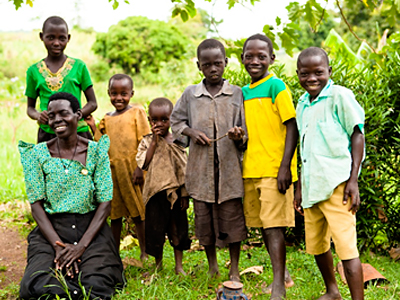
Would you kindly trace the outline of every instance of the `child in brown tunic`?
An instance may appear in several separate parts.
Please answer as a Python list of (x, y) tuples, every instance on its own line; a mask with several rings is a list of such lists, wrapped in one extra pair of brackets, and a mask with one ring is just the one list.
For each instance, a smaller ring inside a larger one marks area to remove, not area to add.
[(143, 190), (143, 198), (146, 205), (146, 224), (145, 229), (146, 253), (155, 257), (157, 268), (162, 268), (163, 247), (165, 240), (165, 234), (167, 233), (171, 246), (174, 248), (175, 262), (175, 272), (185, 275), (182, 265), (183, 250), (189, 249), (191, 242), (188, 236), (188, 224), (186, 210), (188, 207), (188, 195), (184, 186), (185, 172), (187, 156), (185, 150), (180, 144), (180, 142), (172, 139), (172, 135), (169, 131), (170, 123), (169, 119), (173, 108), (172, 102), (165, 98), (156, 98), (149, 104), (149, 120), (152, 127), (152, 134), (146, 135), (141, 142), (138, 149), (137, 160), (138, 167), (148, 171), (146, 177)]
[(241, 169), (241, 157), (247, 141), (244, 116), (242, 91), (239, 87), (232, 85), (222, 77), (227, 61), (224, 46), (219, 41), (212, 39), (207, 39), (198, 46), (197, 52), (199, 69), (204, 75), (205, 79), (200, 84), (188, 86), (175, 106), (171, 118), (171, 125), (173, 133), (177, 136), (184, 135), (190, 137), (189, 154), (185, 184), (189, 194), (194, 200), (195, 225), (196, 236), (205, 249), (209, 265), (209, 272), (210, 276), (219, 275), (219, 271), (216, 254), (216, 246), (224, 246), (228, 243), (231, 260), (231, 268), (229, 274), (231, 280), (240, 281), (238, 267), (241, 241), (245, 239), (247, 234), (245, 225), (242, 202), (242, 198), (244, 193)]
[(107, 134), (110, 139), (110, 147), (109, 152), (113, 183), (113, 198), (111, 204), (111, 227), (118, 249), (120, 244), (120, 237), (122, 225), (122, 217), (132, 217), (135, 224), (141, 252), (142, 261), (146, 256), (144, 245), (144, 229), (145, 209), (142, 198), (141, 187), (143, 183), (143, 173), (141, 169), (137, 167), (136, 160), (137, 148), (144, 135), (148, 134), (150, 130), (144, 109), (137, 105), (129, 105), (129, 102), (133, 95), (133, 81), (128, 75), (122, 74), (116, 74), (110, 78), (108, 92), (112, 104), (116, 110), (112, 112), (107, 113), (101, 121), (97, 130), (92, 117), (88, 122), (94, 134), (95, 140), (98, 140), (103, 134)]

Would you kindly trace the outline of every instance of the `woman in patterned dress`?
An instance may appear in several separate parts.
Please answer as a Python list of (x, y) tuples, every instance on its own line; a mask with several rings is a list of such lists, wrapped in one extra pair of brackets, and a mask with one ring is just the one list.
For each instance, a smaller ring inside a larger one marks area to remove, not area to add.
[[(110, 229), (105, 221), (110, 212), (110, 201), (112, 197), (112, 182), (108, 156), (109, 140), (107, 136), (102, 137), (97, 143), (77, 135), (77, 122), (83, 117), (77, 99), (70, 93), (56, 93), (50, 97), (48, 107), (49, 125), (56, 134), (56, 138), (36, 145), (20, 142), (19, 147), (25, 178), (27, 196), (31, 204), (32, 214), (38, 225), (28, 236), (28, 262), (20, 288), (20, 298), (25, 299), (38, 298), (47, 294), (51, 300), (54, 295), (64, 295), (68, 292), (72, 299), (79, 299), (86, 292), (91, 298), (110, 299), (116, 288), (123, 288), (123, 267)], [(62, 272), (67, 288), (61, 289), (62, 278), (56, 278)]]

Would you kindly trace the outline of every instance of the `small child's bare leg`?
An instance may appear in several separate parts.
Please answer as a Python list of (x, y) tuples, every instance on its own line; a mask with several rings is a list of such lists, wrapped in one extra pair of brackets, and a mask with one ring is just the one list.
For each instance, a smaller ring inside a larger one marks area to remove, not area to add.
[(229, 276), (230, 280), (240, 282), (239, 265), (240, 248), (241, 242), (238, 242), (234, 243), (230, 243), (229, 246), (231, 265)]
[(183, 257), (183, 251), (179, 250), (178, 250), (174, 248), (175, 264), (175, 272), (177, 275), (180, 274), (184, 276), (188, 275), (184, 272), (182, 263)]
[(208, 274), (212, 277), (218, 277), (220, 276), (217, 259), (216, 253), (216, 249), (215, 245), (216, 244), (212, 245), (205, 246), (205, 251), (206, 253), (209, 266), (209, 269)]
[(136, 227), (136, 231), (139, 243), (139, 245), (141, 252), (140, 259), (143, 261), (147, 259), (148, 257), (147, 253), (145, 251), (145, 221), (143, 221), (139, 218), (141, 217), (136, 217), (132, 219)]
[(284, 235), (284, 232), (282, 228), (268, 228), (262, 230), (263, 239), (270, 256), (273, 272), (273, 281), (272, 286), (271, 299), (286, 299), (286, 291), (284, 281), (285, 276), (286, 250)]
[(356, 259), (347, 260), (343, 260), (344, 274), (345, 272), (346, 279), (349, 286), (350, 292), (353, 300), (363, 300), (364, 298), (364, 289), (363, 272), (361, 263), (359, 258), (354, 258)]
[(319, 255), (315, 255), (315, 259), (324, 281), (326, 288), (326, 293), (321, 297), (317, 300), (341, 300), (342, 298), (339, 291), (336, 280), (334, 272), (333, 261), (331, 250), (330, 250), (325, 253)]
[(118, 218), (118, 219), (111, 220), (111, 228), (112, 234), (114, 238), (116, 244), (117, 250), (119, 253), (120, 243), (120, 239), (122, 227), (122, 218)]

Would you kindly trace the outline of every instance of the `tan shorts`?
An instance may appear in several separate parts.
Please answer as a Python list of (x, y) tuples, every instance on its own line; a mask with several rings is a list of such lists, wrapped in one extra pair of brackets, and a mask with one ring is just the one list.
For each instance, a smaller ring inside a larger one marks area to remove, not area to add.
[(348, 201), (347, 205), (343, 205), (343, 194), (346, 183), (342, 183), (335, 189), (333, 194), (330, 199), (315, 204), (310, 208), (304, 209), (305, 221), (306, 249), (307, 253), (314, 255), (326, 253), (330, 248), (332, 239), (335, 245), (336, 252), (341, 260), (347, 260), (359, 257), (357, 246), (356, 225), (356, 217), (348, 210), (351, 206), (351, 201)]
[(244, 188), (245, 192), (244, 199), (244, 213), (247, 227), (253, 227), (272, 228), (275, 227), (294, 227), (295, 225), (294, 209), (293, 204), (294, 193), (292, 184), (285, 194), (281, 194), (278, 190), (277, 178), (265, 177), (267, 178), (248, 178), (244, 179)]

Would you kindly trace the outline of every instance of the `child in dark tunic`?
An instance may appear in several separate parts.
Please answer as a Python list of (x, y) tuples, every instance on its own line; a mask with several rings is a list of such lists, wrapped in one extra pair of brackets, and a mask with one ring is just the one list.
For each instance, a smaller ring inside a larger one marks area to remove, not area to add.
[(169, 119), (173, 108), (172, 102), (165, 98), (157, 98), (152, 101), (149, 106), (149, 121), (151, 125), (152, 134), (144, 136), (139, 146), (136, 159), (138, 166), (147, 171), (143, 192), (143, 197), (146, 207), (145, 239), (146, 253), (155, 257), (157, 269), (162, 267), (163, 246), (165, 241), (165, 234), (167, 233), (170, 243), (174, 247), (175, 263), (175, 273), (185, 275), (182, 265), (183, 250), (186, 250), (190, 248), (191, 241), (188, 236), (188, 224), (186, 210), (188, 207), (188, 195), (184, 186), (185, 172), (187, 158), (185, 150), (178, 142), (172, 139), (172, 135), (169, 131), (170, 123)]

